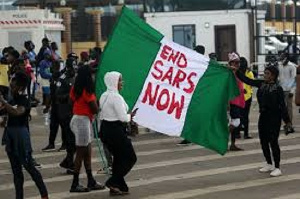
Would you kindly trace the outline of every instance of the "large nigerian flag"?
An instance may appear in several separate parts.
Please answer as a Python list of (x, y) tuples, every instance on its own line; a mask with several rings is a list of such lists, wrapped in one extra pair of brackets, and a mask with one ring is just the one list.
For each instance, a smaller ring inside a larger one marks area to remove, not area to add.
[(223, 155), (227, 150), (228, 141), (227, 114), (226, 115), (228, 101), (238, 94), (238, 91), (234, 76), (232, 72), (216, 62), (210, 62), (208, 58), (199, 54), (194, 51), (179, 45), (167, 39), (160, 33), (151, 27), (132, 12), (129, 8), (124, 7), (120, 17), (108, 42), (103, 53), (97, 76), (96, 87), (98, 98), (106, 89), (103, 79), (106, 72), (111, 71), (118, 71), (122, 73), (124, 84), (124, 88), (122, 93), (131, 110), (134, 107), (139, 108), (135, 120), (138, 124), (156, 131), (173, 136), (180, 136), (190, 141), (216, 151)]

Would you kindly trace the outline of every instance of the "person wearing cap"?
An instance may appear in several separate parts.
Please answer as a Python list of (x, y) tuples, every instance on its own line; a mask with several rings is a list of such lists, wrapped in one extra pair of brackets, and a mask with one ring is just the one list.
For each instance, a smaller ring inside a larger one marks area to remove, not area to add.
[[(50, 100), (51, 104), (50, 115), (50, 127), (49, 140), (48, 145), (44, 148), (42, 150), (43, 152), (47, 152), (54, 151), (55, 149), (55, 141), (59, 128), (59, 123), (58, 116), (57, 111), (58, 113), (58, 107), (56, 103), (56, 97), (55, 92), (57, 87), (56, 85), (60, 76), (61, 76), (60, 66), (60, 62), (58, 61), (54, 61), (51, 67), (51, 70), (52, 76), (50, 80)], [(61, 130), (61, 136), (62, 144), (59, 150), (60, 151), (61, 151), (65, 150), (66, 140), (64, 135), (65, 135), (63, 130)]]
[[(259, 106), (259, 113), (258, 129), (260, 142), (263, 153), (267, 164), (258, 171), (264, 173), (270, 173), (270, 177), (275, 177), (283, 175), (280, 169), (280, 158), (279, 135), (281, 126), (281, 122), (283, 119), (289, 129), (291, 126), (291, 122), (284, 99), (284, 92), (282, 87), (278, 84), (278, 80), (279, 72), (278, 68), (273, 66), (266, 67), (264, 73), (264, 80), (254, 80), (246, 77), (243, 73), (233, 66), (231, 70), (235, 71), (237, 77), (242, 81), (247, 84), (258, 88), (257, 93), (257, 99)], [(271, 150), (272, 154), (273, 158), (271, 158)]]
[[(229, 148), (230, 151), (241, 151), (242, 149), (236, 146), (235, 143), (237, 138), (239, 137), (240, 131), (241, 117), (242, 117), (241, 113), (243, 108), (245, 107), (244, 90), (243, 84), (237, 77), (236, 80), (240, 93), (240, 95), (230, 101), (230, 113), (231, 121), (236, 121), (232, 123), (236, 124), (230, 126), (231, 134), (231, 144)], [(228, 55), (229, 59), (228, 63), (230, 67), (240, 68), (240, 58), (238, 54), (234, 52), (233, 52)]]
[[(60, 126), (65, 139), (64, 142), (67, 154), (63, 161), (60, 163), (60, 167), (65, 168), (68, 172), (73, 172), (74, 168), (74, 156), (76, 149), (75, 141), (75, 137), (73, 133), (70, 128), (70, 123), (73, 115), (72, 110), (72, 104), (69, 95), (71, 88), (74, 84), (74, 80), (75, 74), (74, 66), (76, 63), (68, 62), (66, 63), (66, 67), (64, 71), (61, 76), (57, 79), (56, 83), (56, 87), (54, 93), (54, 98), (52, 102), (57, 108), (56, 117)], [(68, 58), (71, 59), (73, 58)]]

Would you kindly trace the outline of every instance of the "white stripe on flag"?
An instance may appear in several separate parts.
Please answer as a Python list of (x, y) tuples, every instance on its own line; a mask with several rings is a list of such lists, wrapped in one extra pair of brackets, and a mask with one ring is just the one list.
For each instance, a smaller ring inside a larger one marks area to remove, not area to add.
[(209, 59), (190, 49), (163, 38), (161, 42), (161, 46), (150, 70), (142, 91), (134, 108), (140, 108), (134, 120), (140, 125), (149, 128), (155, 131), (167, 134), (173, 136), (180, 136), (183, 128), (188, 108), (194, 92), (200, 78), (202, 77), (208, 66)]

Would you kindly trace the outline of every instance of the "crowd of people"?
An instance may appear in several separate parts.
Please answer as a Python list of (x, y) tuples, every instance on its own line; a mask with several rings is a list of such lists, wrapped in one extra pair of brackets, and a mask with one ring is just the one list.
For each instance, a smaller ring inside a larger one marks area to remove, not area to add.
[[(122, 74), (113, 71), (105, 74), (104, 81), (107, 88), (98, 102), (95, 95), (94, 81), (101, 54), (101, 48), (95, 48), (88, 52), (81, 52), (80, 57), (71, 52), (64, 63), (58, 52), (58, 45), (54, 42), (50, 43), (49, 38), (44, 38), (38, 54), (35, 53), (35, 46), (32, 41), (25, 41), (23, 51), (19, 52), (12, 47), (7, 47), (2, 50), (1, 64), (9, 66), (8, 72), (9, 86), (0, 85), (0, 106), (1, 114), (4, 119), (0, 124), (5, 128), (2, 143), (5, 147), (12, 168), (17, 199), (24, 198), (23, 187), (24, 179), (22, 170), (23, 166), (29, 173), (39, 189), (42, 199), (48, 199), (48, 192), (42, 177), (37, 167), (42, 166), (33, 159), (29, 124), (31, 107), (37, 106), (40, 102), (36, 91), (41, 87), (43, 111), (47, 122), (50, 114), (49, 137), (48, 144), (42, 149), (44, 152), (56, 150), (55, 142), (59, 128), (61, 129), (62, 144), (58, 150), (62, 151), (66, 150), (66, 157), (58, 164), (74, 177), (70, 187), (70, 192), (86, 192), (94, 190), (100, 190), (109, 187), (111, 195), (122, 195), (130, 193), (124, 178), (130, 171), (137, 160), (136, 154), (129, 138), (126, 123), (131, 123), (137, 111), (137, 109), (128, 114), (128, 107), (124, 99), (119, 93), (123, 86)], [(249, 116), (252, 101), (253, 87), (257, 87), (257, 101), (259, 105), (259, 119), (258, 126), (260, 142), (267, 164), (258, 171), (263, 172), (270, 172), (270, 176), (278, 176), (282, 175), (280, 168), (280, 148), (278, 142), (282, 119), (285, 123), (284, 128), (287, 134), (295, 132), (292, 125), (293, 115), (292, 101), (295, 90), (296, 65), (290, 61), (288, 53), (282, 53), (276, 66), (272, 63), (265, 68), (263, 80), (255, 79), (246, 59), (234, 52), (229, 54), (228, 66), (234, 73), (240, 94), (228, 104), (229, 118), (229, 128), (231, 139), (230, 151), (238, 151), (243, 150), (236, 146), (237, 139), (241, 138), (241, 131), (244, 131), (243, 139), (252, 139), (249, 130)], [(108, 163), (107, 167), (111, 167), (111, 176), (104, 185), (96, 181), (92, 173), (92, 139), (99, 136), (102, 142)], [(79, 184), (79, 177), (83, 161), (87, 177), (87, 187)], [(94, 132), (94, 123), (96, 116), (101, 110), (100, 119), (101, 123), (99, 132)], [(205, 47), (197, 46), (194, 50), (203, 55), (205, 54)], [(209, 54), (211, 61), (217, 61), (216, 53)], [(180, 144), (190, 144), (189, 140), (183, 140)]]
[[(105, 81), (108, 91), (102, 95), (106, 98), (114, 98), (107, 103), (97, 100), (95, 94), (94, 81), (101, 54), (101, 48), (96, 47), (87, 52), (81, 52), (80, 57), (73, 53), (68, 54), (64, 62), (58, 52), (58, 45), (54, 42), (50, 43), (49, 38), (44, 38), (38, 54), (35, 53), (35, 46), (32, 41), (24, 41), (24, 50), (20, 52), (10, 46), (3, 49), (1, 59), (1, 64), (8, 67), (7, 77), (10, 85), (0, 85), (0, 106), (2, 119), (1, 126), (5, 128), (2, 143), (6, 149), (14, 176), (16, 199), (24, 199), (23, 185), (24, 181), (22, 166), (28, 171), (39, 190), (42, 199), (48, 199), (48, 192), (41, 174), (38, 169), (42, 166), (36, 162), (32, 155), (32, 146), (29, 126), (31, 107), (36, 107), (41, 103), (46, 120), (45, 125), (50, 120), (48, 145), (41, 150), (45, 152), (55, 150), (55, 141), (60, 126), (61, 131), (62, 143), (58, 151), (66, 151), (66, 155), (59, 165), (66, 170), (68, 174), (74, 175), (70, 188), (70, 192), (85, 192), (109, 188), (112, 195), (123, 195), (129, 193), (129, 189), (123, 177), (131, 170), (136, 161), (136, 156), (130, 140), (127, 138), (126, 129), (122, 122), (131, 122), (136, 110), (127, 116), (128, 106), (119, 92), (122, 87), (122, 77), (120, 73), (106, 74)], [(104, 185), (96, 181), (92, 173), (92, 148), (91, 144), (95, 134), (101, 138), (108, 163), (107, 167), (111, 167), (111, 177)], [(102, 110), (101, 118), (101, 132), (94, 132), (93, 124), (99, 111), (99, 104)], [(79, 184), (79, 177), (83, 161), (87, 177), (87, 187)], [(111, 127), (119, 138), (117, 139), (108, 132)], [(42, 97), (38, 95), (39, 88), (42, 92)]]

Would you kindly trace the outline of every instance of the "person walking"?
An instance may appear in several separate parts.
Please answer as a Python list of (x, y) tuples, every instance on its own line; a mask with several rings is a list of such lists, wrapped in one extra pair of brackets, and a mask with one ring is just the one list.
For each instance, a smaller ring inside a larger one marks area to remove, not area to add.
[[(88, 66), (84, 66), (80, 68), (79, 67), (77, 76), (76, 76), (74, 85), (71, 89), (70, 93), (70, 97), (73, 103), (73, 116), (70, 125), (72, 131), (75, 135), (76, 147), (76, 153), (73, 180), (71, 187), (70, 192), (87, 192), (91, 190), (98, 190), (106, 188), (95, 180), (92, 174), (92, 164), (91, 160), (92, 156), (92, 144), (91, 146), (92, 138), (92, 122), (94, 119), (94, 115), (98, 113), (98, 108), (94, 91), (94, 85), (90, 69)], [(82, 164), (83, 161), (88, 179), (87, 188), (79, 184), (79, 175)]]
[[(245, 83), (252, 86), (258, 87), (257, 98), (259, 106), (259, 110), (260, 114), (259, 116), (258, 127), (260, 142), (263, 153), (266, 160), (267, 164), (259, 170), (259, 172), (266, 173), (270, 172), (270, 177), (276, 177), (282, 175), (282, 171), (280, 169), (280, 149), (278, 139), (279, 141), (279, 135), (281, 124), (282, 118), (287, 125), (289, 129), (291, 126), (291, 124), (288, 113), (287, 108), (284, 101), (284, 93), (282, 87), (279, 85), (277, 80), (279, 75), (279, 72), (277, 68), (273, 66), (265, 68), (264, 75), (264, 80), (254, 80), (246, 77), (241, 71), (237, 71), (237, 69), (233, 68), (238, 78)], [(274, 164), (273, 166), (270, 149), (271, 147)]]
[(104, 81), (107, 88), (107, 91), (101, 95), (100, 100), (100, 106), (101, 110), (100, 115), (101, 124), (100, 131), (100, 138), (104, 144), (112, 154), (113, 158), (112, 169), (112, 176), (107, 180), (105, 185), (110, 189), (110, 195), (123, 195), (129, 193), (129, 189), (126, 183), (124, 178), (130, 171), (136, 162), (137, 158), (133, 147), (131, 141), (127, 136), (126, 129), (126, 123), (130, 122), (136, 113), (137, 109), (130, 114), (128, 114), (128, 106), (123, 97), (119, 93), (123, 86), (122, 75), (118, 72), (107, 72), (104, 78)]
[[(253, 91), (252, 86), (248, 85), (244, 83), (243, 85), (244, 89), (245, 106), (241, 111), (241, 123), (243, 127), (244, 135), (244, 139), (252, 139), (251, 135), (250, 137), (249, 134), (249, 115), (252, 101), (252, 97)], [(252, 71), (248, 69), (248, 63), (246, 59), (247, 58), (241, 57), (240, 60), (240, 69), (243, 74), (245, 74), (245, 76), (251, 79), (254, 79), (254, 75)]]
[(39, 171), (35, 168), (35, 164), (33, 159), (31, 155), (32, 150), (28, 125), (30, 110), (30, 103), (25, 92), (29, 79), (27, 75), (23, 72), (19, 71), (14, 74), (11, 80), (10, 87), (12, 96), (12, 99), (7, 102), (1, 94), (0, 99), (0, 107), (6, 111), (8, 116), (8, 120), (6, 124), (6, 128), (5, 132), (3, 136), (3, 142), (6, 146), (6, 150), (11, 166), (13, 173), (14, 179), (14, 183), (16, 194), (16, 199), (24, 199), (24, 188), (23, 190), (24, 178), (22, 168), (23, 166), (28, 172), (38, 188), (42, 199), (48, 199), (48, 193), (42, 177)]

